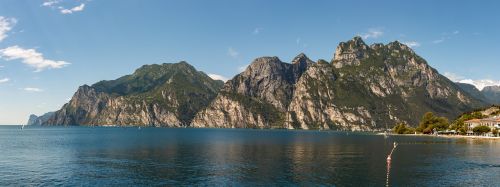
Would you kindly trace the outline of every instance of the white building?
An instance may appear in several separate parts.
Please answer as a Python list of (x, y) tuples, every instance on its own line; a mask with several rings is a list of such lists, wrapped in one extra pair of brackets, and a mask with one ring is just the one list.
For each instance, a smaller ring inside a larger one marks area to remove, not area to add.
[(480, 119), (475, 119), (469, 120), (464, 122), (467, 128), (467, 133), (469, 134), (473, 134), (473, 128), (479, 126), (486, 126), (492, 129), (497, 128), (495, 129), (500, 129), (500, 118), (499, 116), (495, 116), (495, 117)]

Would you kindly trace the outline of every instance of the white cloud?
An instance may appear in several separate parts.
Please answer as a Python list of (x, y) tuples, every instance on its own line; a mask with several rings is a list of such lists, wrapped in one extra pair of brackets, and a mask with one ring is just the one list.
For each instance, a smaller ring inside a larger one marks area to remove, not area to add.
[(47, 0), (43, 2), (42, 6), (51, 7), (55, 6), (56, 4), (60, 3), (60, 0)]
[(385, 33), (381, 30), (383, 29), (377, 28), (370, 28), (367, 33), (360, 34), (360, 36), (364, 39), (374, 38), (375, 39), (380, 37)]
[(408, 42), (403, 42), (404, 44), (411, 48), (415, 48), (420, 46), (421, 44), (419, 42), (413, 41), (406, 41)]
[(53, 60), (45, 59), (42, 54), (38, 52), (34, 49), (24, 49), (18, 46), (12, 46), (4, 49), (0, 49), (0, 58), (2, 58), (6, 60), (12, 60), (21, 59), (24, 64), (26, 64), (31, 67), (35, 68), (35, 72), (39, 72), (44, 70), (47, 69), (55, 69), (64, 67), (70, 64), (70, 63), (63, 61), (57, 61)]
[(11, 80), (8, 78), (2, 78), (4, 79), (0, 79), (0, 83), (5, 83)]
[(215, 80), (221, 80), (225, 82), (229, 79), (221, 75), (215, 74), (208, 74), (209, 77)]
[(83, 11), (85, 6), (85, 5), (86, 4), (82, 3), (78, 6), (76, 6), (70, 9), (65, 9), (61, 7), (62, 9), (59, 11), (63, 14), (71, 14), (75, 12)]
[(444, 76), (451, 80), (451, 81), (456, 82), (457, 82), (464, 79), (464, 77), (456, 74), (454, 73), (448, 72), (444, 72)]
[(60, 4), (73, 4), (73, 5), (79, 2), (87, 2), (91, 0), (73, 0), (68, 3), (66, 2), (68, 1), (58, 0), (45, 0), (42, 4), (41, 6), (46, 7), (50, 7), (50, 8), (59, 10), (61, 14), (71, 14), (77, 12), (83, 11), (85, 7), (85, 3), (80, 3), (80, 5), (72, 7), (73, 8), (64, 8), (66, 7)]
[(22, 89), (25, 91), (30, 92), (42, 92), (43, 90), (39, 88), (29, 87), (27, 87)]
[(445, 72), (444, 75), (452, 81), (455, 82), (464, 83), (474, 85), (478, 90), (482, 90), (484, 87), (489, 86), (500, 86), (500, 82), (499, 80), (483, 79), (478, 80), (466, 79), (462, 76), (455, 74), (456, 73)]
[(444, 42), (445, 39), (443, 38), (440, 39), (432, 41), (432, 43), (437, 44)]
[(228, 49), (228, 55), (234, 58), (238, 58), (239, 56), (239, 52), (238, 52), (234, 49), (231, 47), (229, 48)]
[(243, 66), (238, 67), (238, 70), (241, 72), (245, 71), (248, 66), (248, 64)]
[(450, 33), (444, 32), (446, 33), (442, 33), (443, 36), (439, 39), (432, 41), (432, 43), (437, 44), (441, 43), (445, 41), (454, 38), (451, 36), (456, 35), (460, 33), (460, 31), (456, 30)]
[(255, 28), (253, 32), (254, 35), (256, 35), (260, 33), (263, 29), (264, 28)]
[(17, 22), (18, 21), (14, 18), (6, 18), (2, 16), (0, 16), (0, 42), (4, 40), (8, 35), (7, 34)]
[(500, 81), (496, 80), (485, 79), (481, 80), (464, 79), (457, 82), (464, 83), (465, 83), (473, 85), (478, 89), (481, 90), (485, 87), (490, 86), (500, 86)]

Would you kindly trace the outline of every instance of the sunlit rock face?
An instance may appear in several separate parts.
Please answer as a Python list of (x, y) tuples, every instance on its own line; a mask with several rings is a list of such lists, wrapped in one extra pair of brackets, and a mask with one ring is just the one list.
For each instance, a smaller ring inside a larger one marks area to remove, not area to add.
[(429, 111), (452, 118), (461, 113), (486, 103), (475, 98), (441, 75), (409, 47), (397, 41), (385, 45), (381, 44), (366, 45), (360, 37), (356, 37), (346, 42), (341, 42), (336, 49), (331, 63), (321, 60), (316, 63), (310, 60), (303, 54), (298, 55), (290, 64), (281, 61), (275, 57), (264, 57), (256, 59), (246, 70), (225, 84), (223, 90), (209, 106), (197, 114), (193, 122), (195, 127), (262, 128), (317, 129), (365, 130), (389, 128), (398, 123), (404, 122), (415, 126), (422, 115)]
[(203, 73), (196, 70), (185, 62), (173, 64), (147, 65), (140, 68), (132, 74), (110, 81), (102, 81), (90, 86), (81, 86), (71, 100), (49, 118), (40, 123), (44, 125), (140, 125), (178, 127), (183, 126), (223, 128), (267, 128), (312, 129), (367, 130), (392, 128), (396, 123), (407, 123), (415, 126), (425, 112), (432, 112), (452, 119), (459, 114), (484, 105), (484, 101), (478, 99), (440, 74), (409, 47), (397, 41), (386, 44), (373, 44), (369, 46), (359, 37), (355, 37), (338, 45), (330, 62), (324, 60), (312, 61), (304, 54), (299, 54), (288, 63), (276, 57), (261, 57), (254, 60), (244, 71), (225, 83), (213, 80)]
[(208, 105), (212, 101), (223, 84), (222, 82), (213, 80), (204, 73), (198, 71), (193, 67), (185, 62), (173, 63), (175, 64), (146, 65), (136, 70), (133, 74), (122, 77), (116, 80), (99, 82), (91, 86), (86, 85), (79, 87), (72, 99), (51, 117), (43, 122), (42, 125), (132, 125), (177, 127), (189, 125), (197, 112)]

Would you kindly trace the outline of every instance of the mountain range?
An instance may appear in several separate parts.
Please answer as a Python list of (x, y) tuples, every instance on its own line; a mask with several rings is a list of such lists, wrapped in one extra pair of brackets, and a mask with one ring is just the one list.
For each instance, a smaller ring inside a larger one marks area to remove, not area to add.
[(487, 86), (485, 87), (481, 90), (477, 89), (474, 85), (465, 83), (459, 83), (457, 82), (456, 84), (471, 95), (472, 96), (487, 103), (494, 105), (499, 105), (500, 103), (500, 86)]
[(359, 36), (339, 44), (334, 52), (332, 60), (311, 60), (304, 54), (299, 54), (289, 63), (283, 62), (277, 57), (261, 57), (256, 59), (242, 72), (226, 82), (214, 80), (185, 62), (156, 65), (144, 65), (132, 74), (110, 81), (102, 81), (90, 86), (84, 85), (79, 88), (70, 101), (59, 110), (42, 119), (30, 119), (38, 125), (127, 125), (177, 127), (250, 128), (323, 129), (348, 130), (370, 130), (390, 128), (398, 123), (405, 123), (416, 126), (423, 113), (430, 112), (450, 118), (456, 118), (459, 114), (490, 104), (490, 100), (480, 96), (475, 90), (465, 85), (457, 84), (440, 74), (409, 47), (397, 41), (386, 44), (379, 43), (368, 45)]

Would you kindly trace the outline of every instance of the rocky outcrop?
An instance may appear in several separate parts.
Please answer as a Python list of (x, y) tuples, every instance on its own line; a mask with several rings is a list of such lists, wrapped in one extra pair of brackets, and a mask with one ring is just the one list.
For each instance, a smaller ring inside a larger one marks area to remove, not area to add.
[(81, 86), (70, 101), (48, 119), (42, 125), (143, 125), (177, 127), (182, 126), (221, 128), (274, 128), (307, 129), (369, 130), (390, 128), (398, 123), (406, 123), (416, 126), (422, 115), (427, 112), (432, 112), (437, 115), (453, 118), (464, 112), (487, 104), (440, 74), (410, 48), (397, 41), (386, 44), (375, 44), (368, 46), (359, 36), (339, 44), (331, 61), (319, 60), (315, 63), (303, 54), (299, 54), (289, 63), (283, 62), (277, 57), (263, 57), (255, 59), (244, 71), (225, 83), (213, 80), (184, 62), (174, 64), (148, 65), (141, 67), (132, 74), (110, 81), (102, 81), (90, 86)]
[(346, 42), (341, 42), (337, 47), (334, 54), (334, 59), (333, 57), (332, 63), (336, 68), (340, 68), (346, 65), (359, 65), (361, 61), (362, 60), (366, 58), (370, 57), (370, 53), (372, 52), (372, 49), (364, 43), (364, 41), (358, 36), (357, 36), (353, 38), (353, 39)]
[(492, 102), (488, 99), (486, 98), (484, 94), (473, 85), (465, 83), (461, 83), (457, 82), (455, 84), (459, 87), (465, 92), (466, 92), (473, 97), (478, 100), (480, 100), (486, 103), (491, 103), (493, 104), (495, 102)]
[(225, 83), (224, 87), (217, 97), (208, 107), (197, 114), (193, 121), (193, 126), (198, 127), (213, 127), (211, 126), (224, 127), (279, 128), (283, 128), (284, 119), (289, 105), (294, 93), (294, 86), (302, 75), (313, 62), (305, 54), (300, 54), (293, 59), (291, 64), (283, 62), (278, 57), (263, 57), (255, 59), (247, 68), (246, 70)]
[(49, 112), (44, 114), (40, 116), (39, 116), (32, 114), (29, 117), (28, 121), (26, 125), (40, 125), (54, 115), (54, 112)]
[(198, 72), (191, 66), (184, 62), (173, 64), (151, 65), (141, 67), (134, 74), (125, 76), (113, 81), (102, 81), (91, 86), (85, 85), (80, 87), (69, 102), (66, 104), (50, 118), (42, 123), (44, 125), (131, 125), (154, 126), (164, 126), (173, 127), (188, 126), (196, 113), (202, 108), (208, 105), (222, 85), (222, 82), (213, 80), (202, 72)]
[[(452, 118), (463, 112), (485, 104), (481, 101), (476, 99), (430, 67), (424, 59), (419, 56), (409, 47), (399, 42), (392, 42), (386, 45), (382, 44), (366, 45), (358, 36), (349, 41), (340, 43), (335, 52), (334, 58), (329, 64), (322, 60), (317, 63), (307, 60), (299, 71), (290, 71), (288, 67), (294, 66), (299, 59), (306, 59), (303, 53), (294, 59), (291, 64), (284, 63), (275, 57), (269, 57), (256, 59), (247, 70), (226, 83), (224, 93), (219, 93), (216, 100), (205, 109), (198, 113), (193, 121), (196, 127), (232, 127), (311, 129), (367, 130), (389, 128), (398, 123), (405, 123), (416, 125), (423, 114), (430, 111), (440, 115)], [(251, 101), (258, 104), (243, 104)], [(252, 109), (248, 106), (259, 106)], [(237, 96), (227, 97), (232, 94)]]

